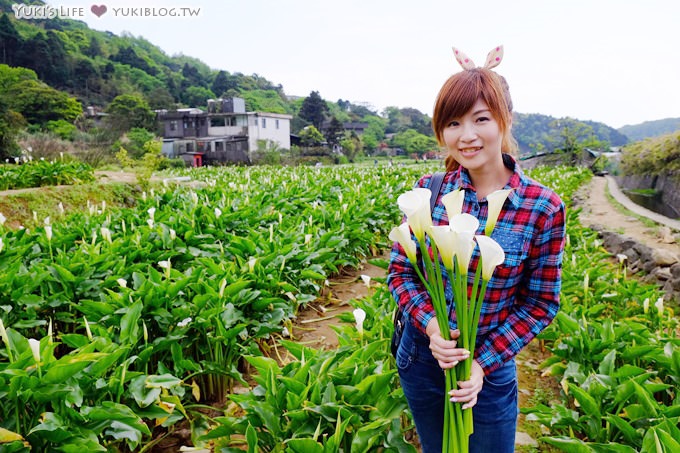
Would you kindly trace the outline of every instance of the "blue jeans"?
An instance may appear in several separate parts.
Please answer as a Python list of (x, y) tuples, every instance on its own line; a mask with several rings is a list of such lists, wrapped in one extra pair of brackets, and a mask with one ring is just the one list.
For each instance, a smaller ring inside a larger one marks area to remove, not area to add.
[[(418, 331), (407, 320), (402, 339), (397, 352), (396, 362), (403, 390), (408, 402), (422, 447), (423, 453), (441, 453), (442, 447), (445, 392), (444, 373), (429, 349), (429, 338)], [(499, 369), (484, 378), (483, 388), (479, 394), (477, 403), (473, 408), (474, 432), (470, 437), (470, 453), (513, 453), (518, 411), (518, 390), (515, 360), (510, 360)]]

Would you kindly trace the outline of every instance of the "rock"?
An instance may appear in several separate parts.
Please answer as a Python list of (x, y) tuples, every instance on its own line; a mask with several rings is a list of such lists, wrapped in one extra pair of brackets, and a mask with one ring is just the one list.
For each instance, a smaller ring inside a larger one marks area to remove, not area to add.
[(657, 233), (661, 242), (663, 243), (670, 244), (675, 243), (675, 237), (674, 237), (670, 228), (665, 226), (663, 226), (659, 228)]
[(657, 267), (652, 271), (652, 275), (661, 281), (666, 281), (671, 280), (672, 276), (670, 269), (671, 268), (665, 267)]
[(517, 433), (516, 431), (515, 441), (515, 445), (524, 446), (528, 446), (537, 447), (539, 443), (526, 433), (518, 431)]
[(674, 253), (667, 250), (661, 249), (654, 249), (652, 253), (652, 259), (656, 265), (661, 266), (671, 266), (679, 261), (678, 256)]
[(670, 268), (671, 273), (674, 279), (680, 279), (680, 263), (673, 264)]

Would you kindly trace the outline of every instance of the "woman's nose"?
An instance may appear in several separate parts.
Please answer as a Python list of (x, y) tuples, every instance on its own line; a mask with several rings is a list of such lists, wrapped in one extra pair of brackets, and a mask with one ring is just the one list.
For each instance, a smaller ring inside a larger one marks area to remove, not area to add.
[(471, 141), (475, 139), (476, 139), (477, 135), (476, 130), (473, 123), (465, 122), (463, 123), (462, 124), (462, 129), (461, 140), (466, 141)]

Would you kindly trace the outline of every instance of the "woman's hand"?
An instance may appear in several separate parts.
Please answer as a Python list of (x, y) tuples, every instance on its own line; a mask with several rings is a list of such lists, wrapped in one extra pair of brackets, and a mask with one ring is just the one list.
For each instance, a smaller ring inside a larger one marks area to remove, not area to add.
[(433, 356), (438, 362), (439, 366), (443, 369), (451, 368), (455, 366), (461, 361), (465, 360), (470, 356), (470, 352), (462, 348), (457, 348), (457, 340), (460, 335), (460, 330), (450, 330), (451, 340), (446, 340), (441, 336), (439, 327), (435, 318), (432, 318), (427, 324), (426, 332), (430, 339), (430, 343), (429, 347)]
[(484, 372), (480, 365), (474, 359), (472, 363), (470, 379), (466, 381), (458, 381), (458, 389), (450, 391), (451, 402), (455, 402), (466, 403), (461, 407), (464, 409), (472, 408), (476, 404), (478, 395), (482, 389), (483, 385)]

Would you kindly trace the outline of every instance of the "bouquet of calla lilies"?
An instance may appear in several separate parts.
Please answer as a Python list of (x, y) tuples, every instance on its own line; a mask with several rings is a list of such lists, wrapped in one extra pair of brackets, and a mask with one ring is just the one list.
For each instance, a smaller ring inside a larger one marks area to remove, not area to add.
[[(445, 416), (442, 453), (467, 453), (469, 449), (469, 436), (473, 431), (472, 409), (463, 410), (461, 404), (449, 402), (449, 392), (457, 387), (457, 382), (470, 379), (479, 319), (487, 285), (496, 267), (505, 261), (505, 254), (501, 246), (490, 237), (503, 205), (511, 190), (499, 190), (488, 195), (488, 216), (483, 235), (476, 235), (479, 225), (478, 218), (461, 211), (465, 194), (463, 190), (455, 190), (441, 197), (449, 220), (449, 225), (433, 226), (430, 208), (431, 191), (426, 188), (416, 188), (399, 196), (397, 201), (400, 209), (406, 216), (406, 221), (391, 231), (389, 238), (400, 244), (431, 298), (441, 335), (446, 340), (450, 340), (449, 313), (445, 296), (444, 277), (445, 272), (453, 290), (457, 328), (460, 332), (458, 346), (472, 352), (469, 357), (457, 366), (446, 370)], [(469, 269), (476, 246), (480, 249), (476, 269)], [(472, 287), (468, 288), (468, 272), (475, 272)], [(422, 269), (418, 262), (418, 248), (422, 262)]]

